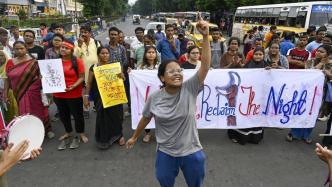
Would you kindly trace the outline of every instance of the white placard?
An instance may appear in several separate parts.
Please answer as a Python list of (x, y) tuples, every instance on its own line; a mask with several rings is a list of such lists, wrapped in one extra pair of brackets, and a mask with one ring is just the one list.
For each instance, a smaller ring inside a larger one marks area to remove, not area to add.
[[(324, 74), (319, 70), (286, 70), (244, 69), (217, 69), (210, 70), (205, 81), (204, 89), (200, 93), (197, 98), (196, 109), (196, 116), (198, 128), (209, 129), (235, 129), (255, 127), (301, 128), (310, 128), (315, 126), (316, 121), (321, 104), (323, 95)], [(129, 74), (130, 82), (132, 125), (132, 129), (136, 128), (141, 117), (145, 102), (148, 96), (159, 89), (161, 84), (157, 76), (157, 71), (151, 70), (134, 70)], [(197, 70), (184, 70), (184, 81), (195, 74)], [(148, 128), (154, 128), (154, 119), (148, 124)]]
[(46, 93), (54, 93), (65, 92), (66, 86), (64, 75), (63, 67), (61, 59), (50, 59), (46, 60), (38, 60), (38, 62), (40, 70), (42, 77), (42, 82), (43, 92)]

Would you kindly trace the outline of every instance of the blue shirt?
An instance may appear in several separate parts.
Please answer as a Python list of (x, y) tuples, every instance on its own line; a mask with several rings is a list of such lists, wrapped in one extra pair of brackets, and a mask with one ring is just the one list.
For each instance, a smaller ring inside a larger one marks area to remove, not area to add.
[(307, 50), (311, 53), (312, 52), (316, 49), (321, 45), (322, 45), (322, 43), (318, 43), (315, 41), (313, 41), (306, 46), (306, 50)]
[(176, 51), (173, 51), (171, 45), (167, 39), (162, 39), (164, 40), (160, 40), (157, 45), (157, 49), (161, 55), (161, 62), (163, 62), (167, 60), (177, 60), (179, 58), (180, 54), (180, 43), (178, 39), (175, 39), (176, 47)]
[(44, 39), (42, 40), (45, 42), (47, 42), (53, 39), (53, 37), (54, 33), (52, 32), (48, 32)]
[(184, 38), (183, 41), (180, 42), (180, 55), (181, 55), (187, 52), (187, 44), (189, 40), (186, 38)]
[(287, 53), (289, 49), (295, 48), (295, 45), (289, 40), (283, 40), (285, 41), (281, 42), (280, 47), (280, 53), (285, 56), (287, 56)]
[(156, 31), (155, 36), (156, 41), (158, 41), (162, 40), (166, 38), (164, 33), (162, 32), (157, 32)]

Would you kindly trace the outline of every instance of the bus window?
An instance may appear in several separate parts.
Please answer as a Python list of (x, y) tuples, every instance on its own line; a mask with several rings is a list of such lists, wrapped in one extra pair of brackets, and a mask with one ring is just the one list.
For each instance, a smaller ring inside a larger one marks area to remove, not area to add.
[(272, 16), (275, 17), (279, 17), (280, 11), (281, 13), (281, 8), (274, 8), (273, 11)]
[(282, 13), (281, 11), (278, 19), (278, 25), (283, 26), (287, 26), (287, 17), (289, 12), (287, 11), (283, 11)]
[(254, 17), (258, 17), (259, 12), (257, 11), (260, 9), (254, 9), (253, 16)]
[(300, 13), (299, 11), (296, 19), (296, 27), (299, 28), (304, 28), (305, 26), (305, 24), (307, 13), (306, 11), (301, 11)]
[(319, 27), (326, 24), (331, 25), (332, 23), (332, 5), (314, 5), (312, 8), (312, 12), (310, 16), (310, 25), (314, 25), (317, 27)]
[[(253, 11), (251, 15), (253, 17), (257, 17), (258, 15), (258, 9), (253, 9)], [(254, 20), (253, 19), (253, 21), (254, 21)]]
[(261, 17), (263, 9), (257, 9), (256, 15), (257, 17)]
[(296, 20), (298, 13), (297, 11), (298, 7), (291, 7), (290, 11), (289, 11), (286, 25), (288, 26), (295, 27), (297, 25)]
[(267, 17), (272, 17), (273, 15), (273, 8), (271, 8), (267, 10)]
[(265, 19), (268, 15), (268, 9), (262, 9), (261, 17), (265, 17)]
[(250, 12), (247, 8), (247, 10), (244, 10), (244, 14), (243, 17), (250, 17)]
[(289, 12), (288, 17), (295, 18), (297, 17), (298, 12), (297, 11), (298, 7), (291, 7), (290, 11)]

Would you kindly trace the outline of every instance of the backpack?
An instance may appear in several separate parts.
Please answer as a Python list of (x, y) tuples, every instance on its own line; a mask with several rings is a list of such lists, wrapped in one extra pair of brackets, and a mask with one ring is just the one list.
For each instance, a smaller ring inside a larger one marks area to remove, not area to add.
[(97, 48), (103, 46), (101, 42), (101, 41), (94, 39), (94, 40), (96, 47)]

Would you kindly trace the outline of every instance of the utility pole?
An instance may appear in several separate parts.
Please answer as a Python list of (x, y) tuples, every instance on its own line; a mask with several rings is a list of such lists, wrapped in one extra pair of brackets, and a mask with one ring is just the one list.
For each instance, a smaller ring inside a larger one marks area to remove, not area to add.
[(73, 0), (75, 1), (75, 23), (77, 23), (77, 0)]
[(75, 7), (74, 18), (75, 16), (74, 20), (75, 18), (74, 22), (75, 34), (77, 38), (79, 36), (78, 29), (78, 25), (77, 10), (77, 0), (73, 0), (75, 1), (74, 4), (75, 2)]
[(28, 2), (29, 2), (28, 6), (29, 12), (28, 10), (29, 14), (28, 12), (28, 17), (32, 17), (33, 14), (32, 5), (34, 2), (34, 0), (29, 0)]

